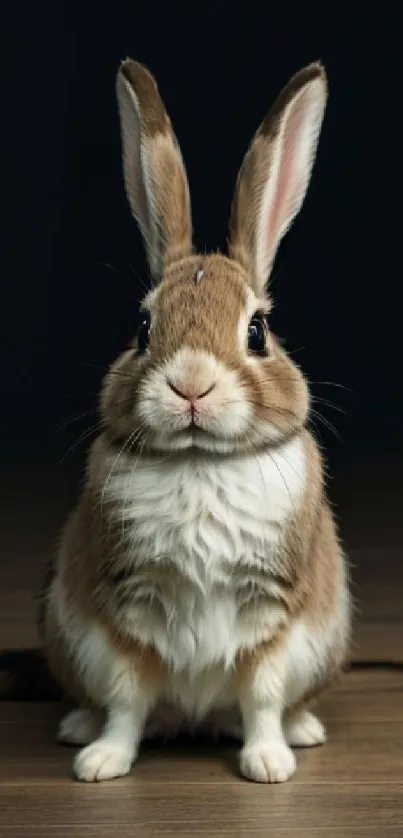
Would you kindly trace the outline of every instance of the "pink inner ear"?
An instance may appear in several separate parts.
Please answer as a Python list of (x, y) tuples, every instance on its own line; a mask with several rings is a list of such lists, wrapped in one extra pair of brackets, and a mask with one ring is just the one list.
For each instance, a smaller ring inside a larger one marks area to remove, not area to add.
[(306, 180), (306, 145), (309, 140), (303, 129), (304, 114), (303, 101), (299, 101), (291, 110), (284, 126), (280, 152), (279, 166), (275, 188), (275, 194), (272, 200), (267, 221), (268, 227), (268, 245), (278, 244), (278, 239), (283, 233), (290, 222), (295, 211), (301, 203)]

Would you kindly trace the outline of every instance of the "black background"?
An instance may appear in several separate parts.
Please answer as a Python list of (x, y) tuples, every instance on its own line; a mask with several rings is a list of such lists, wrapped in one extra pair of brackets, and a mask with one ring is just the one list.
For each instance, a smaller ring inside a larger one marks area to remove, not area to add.
[[(342, 441), (317, 417), (313, 417), (335, 475), (369, 475), (382, 463), (398, 474), (403, 463), (401, 436), (402, 387), (400, 333), (401, 97), (401, 13), (379, 6), (376, 13), (322, 5), (319, 12), (294, 11), (289, 4), (254, 3), (176, 4), (64, 3), (54, 2), (7, 4), (2, 23), (2, 216), (1, 439), (3, 468), (70, 470), (70, 456), (60, 465), (60, 458), (97, 417), (90, 413), (64, 426), (73, 415), (95, 409), (103, 370), (131, 336), (136, 320), (136, 307), (147, 272), (140, 237), (126, 202), (121, 172), (119, 127), (115, 96), (115, 76), (120, 61), (128, 55), (144, 62), (155, 74), (181, 144), (191, 187), (195, 240), (199, 249), (225, 247), (228, 213), (236, 174), (250, 139), (281, 86), (303, 65), (320, 58), (327, 68), (330, 96), (318, 154), (306, 202), (276, 260), (272, 288), (276, 303), (272, 324), (311, 379), (314, 395), (346, 411), (346, 415), (319, 401), (314, 407), (334, 425)], [(71, 455), (82, 462), (89, 441), (86, 437)], [(381, 497), (388, 490), (373, 476)]]

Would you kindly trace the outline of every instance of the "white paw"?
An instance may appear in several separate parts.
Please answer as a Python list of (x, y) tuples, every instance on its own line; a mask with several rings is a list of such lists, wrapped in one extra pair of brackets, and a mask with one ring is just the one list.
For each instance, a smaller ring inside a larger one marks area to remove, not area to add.
[(132, 762), (132, 754), (122, 746), (106, 740), (98, 740), (80, 751), (74, 760), (73, 767), (74, 772), (77, 779), (88, 782), (94, 782), (111, 779), (126, 775), (130, 770)]
[(284, 725), (284, 732), (286, 740), (291, 747), (311, 747), (323, 744), (326, 740), (326, 732), (324, 726), (315, 715), (307, 711), (302, 711), (290, 716)]
[(240, 768), (242, 775), (253, 781), (263, 783), (279, 783), (287, 781), (294, 773), (296, 768), (296, 761), (293, 753), (285, 742), (277, 741), (271, 742), (262, 742), (252, 746), (246, 747), (241, 751), (240, 760)]
[(59, 742), (76, 745), (86, 745), (94, 741), (99, 734), (100, 728), (100, 723), (95, 712), (88, 708), (79, 708), (67, 714), (61, 721), (58, 729), (57, 738)]

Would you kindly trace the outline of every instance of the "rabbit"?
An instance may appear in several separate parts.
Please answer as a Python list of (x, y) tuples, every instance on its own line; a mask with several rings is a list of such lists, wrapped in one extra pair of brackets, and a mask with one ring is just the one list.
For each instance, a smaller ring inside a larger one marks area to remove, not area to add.
[(193, 249), (189, 187), (180, 149), (153, 75), (142, 64), (126, 58), (117, 71), (117, 98), (121, 130), (124, 184), (131, 210), (142, 234), (152, 282), (142, 303), (136, 337), (105, 374), (99, 403), (104, 427), (89, 451), (82, 493), (62, 532), (42, 602), (41, 637), (52, 676), (76, 705), (60, 724), (58, 739), (81, 746), (72, 763), (76, 779), (90, 783), (128, 775), (144, 738), (188, 731), (222, 732), (238, 738), (240, 776), (258, 783), (281, 783), (292, 777), (297, 767), (294, 748), (320, 745), (326, 738), (325, 726), (311, 711), (311, 702), (342, 672), (350, 640), (351, 613), (348, 568), (326, 493), (323, 457), (307, 425), (310, 403), (307, 380), (270, 329), (271, 298), (268, 282), (278, 246), (301, 207), (308, 186), (327, 101), (327, 77), (322, 63), (312, 63), (292, 76), (254, 135), (239, 172), (230, 216), (227, 254), (196, 254)]

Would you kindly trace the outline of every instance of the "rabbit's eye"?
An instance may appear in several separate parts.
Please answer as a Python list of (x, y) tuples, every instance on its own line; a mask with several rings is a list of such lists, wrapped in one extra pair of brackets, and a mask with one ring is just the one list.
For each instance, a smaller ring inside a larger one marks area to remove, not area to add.
[(266, 333), (263, 319), (255, 315), (250, 322), (248, 332), (248, 347), (251, 352), (262, 355), (266, 355)]
[(138, 350), (140, 354), (144, 353), (148, 347), (150, 334), (150, 316), (148, 312), (143, 312), (145, 313), (141, 313), (141, 319), (139, 331), (138, 336)]

